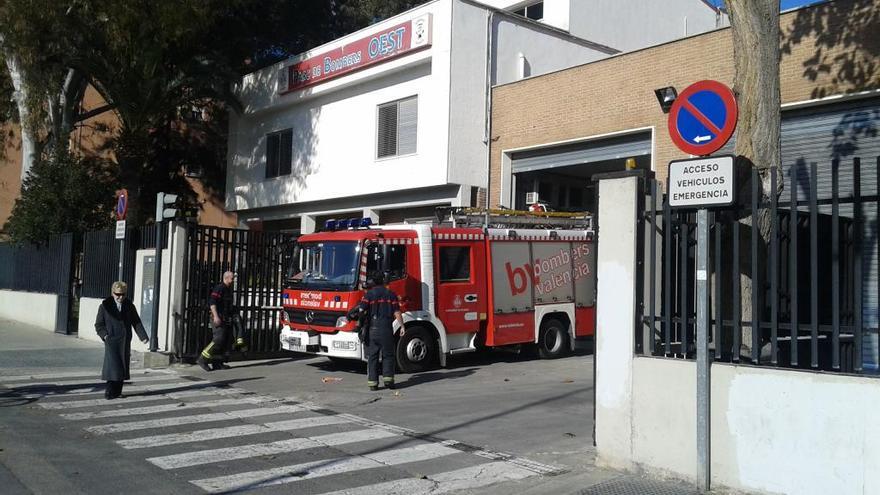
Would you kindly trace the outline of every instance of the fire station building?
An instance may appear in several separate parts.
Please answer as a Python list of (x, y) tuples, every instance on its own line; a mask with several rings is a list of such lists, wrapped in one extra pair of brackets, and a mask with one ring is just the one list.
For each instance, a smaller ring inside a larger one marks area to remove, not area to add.
[[(574, 0), (519, 1), (491, 0), (486, 5), (469, 0), (436, 0), (247, 76), (234, 88), (245, 108), (230, 118), (226, 210), (237, 212), (241, 226), (308, 233), (320, 227), (326, 219), (368, 216), (375, 222), (388, 223), (432, 217), (435, 206), (484, 204), (489, 174), (489, 120), (492, 87), (609, 57), (621, 52), (716, 28), (725, 22), (717, 10), (701, 0), (673, 0), (654, 13), (645, 13), (637, 0), (604, 0), (591, 3), (589, 10)], [(524, 118), (547, 94), (523, 94), (515, 105)]]
[[(732, 39), (729, 27), (636, 51), (624, 53), (538, 77), (498, 84), (493, 90), (490, 193), (491, 204), (524, 209), (527, 194), (532, 192), (558, 210), (594, 210), (591, 176), (596, 173), (624, 170), (628, 159), (638, 168), (654, 171), (658, 179), (665, 180), (668, 161), (688, 157), (674, 146), (667, 129), (667, 115), (662, 111), (655, 90), (673, 87), (680, 91), (695, 82), (707, 79), (718, 80), (732, 87), (734, 71)], [(861, 156), (864, 161), (880, 155), (880, 82), (876, 74), (876, 49), (880, 41), (874, 13), (880, 6), (877, 1), (828, 2), (781, 14), (782, 54), (780, 65), (782, 112), (782, 164), (817, 161), (820, 167), (829, 167), (832, 159)], [(718, 154), (733, 152), (735, 135)], [(523, 101), (529, 101), (528, 112), (523, 111)], [(872, 174), (862, 180), (875, 181)]]
[[(626, 170), (627, 166), (653, 171), (660, 182), (665, 182), (669, 161), (689, 158), (672, 143), (657, 93), (670, 86), (680, 91), (700, 80), (718, 80), (732, 87), (734, 74), (732, 36), (729, 27), (629, 53), (616, 55), (557, 72), (493, 87), (492, 104), (491, 174), (489, 195), (491, 204), (523, 209), (536, 198), (558, 211), (596, 211), (594, 174)], [(856, 196), (855, 177), (859, 177), (862, 223), (861, 244), (865, 254), (860, 267), (864, 292), (862, 315), (867, 328), (878, 327), (878, 246), (877, 225), (878, 158), (880, 154), (880, 80), (877, 73), (880, 32), (876, 14), (880, 9), (879, 0), (840, 0), (789, 11), (781, 14), (781, 167), (786, 182), (780, 201), (790, 198), (792, 168), (798, 168), (798, 193), (802, 199), (810, 195), (809, 169), (814, 162), (817, 168), (816, 196), (830, 198), (834, 175), (838, 173), (840, 197)], [(736, 134), (717, 154), (733, 153)], [(866, 339), (865, 349), (876, 349), (876, 331)], [(819, 234), (822, 243), (830, 243), (830, 229), (822, 227)], [(852, 207), (841, 208), (840, 215), (852, 219), (855, 214)], [(879, 356), (865, 352), (865, 362), (877, 365)], [(830, 206), (820, 206), (819, 214), (830, 216)], [(860, 176), (854, 175), (855, 159), (860, 159)], [(529, 101), (528, 112), (523, 111), (523, 101)]]

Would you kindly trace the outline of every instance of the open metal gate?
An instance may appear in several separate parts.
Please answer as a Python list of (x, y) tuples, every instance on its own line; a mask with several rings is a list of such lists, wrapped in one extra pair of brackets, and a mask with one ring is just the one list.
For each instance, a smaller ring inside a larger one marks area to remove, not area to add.
[(284, 267), (294, 238), (288, 234), (192, 225), (187, 226), (183, 313), (176, 318), (177, 329), (173, 352), (179, 360), (192, 361), (211, 339), (211, 326), (209, 306), (209, 295), (213, 286), (221, 282), (222, 274), (228, 270), (236, 274), (233, 286), (236, 304), (243, 322), (250, 335), (248, 356), (257, 356), (279, 351), (279, 315)]

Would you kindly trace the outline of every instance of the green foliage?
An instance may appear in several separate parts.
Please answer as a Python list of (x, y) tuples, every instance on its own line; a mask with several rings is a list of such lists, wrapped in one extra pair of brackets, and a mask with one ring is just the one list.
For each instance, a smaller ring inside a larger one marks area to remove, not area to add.
[[(183, 166), (200, 169), (210, 191), (221, 194), (225, 180), (226, 142), (225, 112), (239, 106), (230, 88), (244, 74), (425, 2), (406, 0), (264, 0), (40, 0), (3, 0), (0, 4), (0, 50), (4, 57), (14, 56), (19, 62), (28, 91), (29, 127), (48, 141), (37, 148), (53, 155), (56, 148), (67, 148), (86, 81), (95, 87), (120, 120), (120, 125), (106, 146), (117, 159), (116, 181), (130, 191), (130, 220), (137, 225), (151, 218), (156, 191), (192, 193), (180, 174)], [(204, 108), (216, 116), (210, 122), (186, 117), (192, 108)], [(70, 160), (64, 157), (41, 163), (38, 178), (59, 173), (45, 168), (49, 162)], [(99, 166), (93, 173), (103, 177), (103, 161), (79, 161), (82, 167)], [(0, 99), (9, 93), (8, 77), (0, 77)], [(24, 234), (27, 221), (17, 220), (11, 227)], [(100, 211), (104, 198), (97, 195), (91, 210)], [(28, 210), (24, 208), (18, 217), (29, 218)]]
[(339, 18), (344, 27), (352, 31), (393, 16), (427, 2), (427, 0), (344, 0), (339, 2)]
[(21, 196), (16, 202), (10, 218), (4, 227), (4, 232), (17, 242), (39, 242), (57, 234), (69, 232), (83, 232), (108, 228), (112, 223), (112, 212), (115, 204), (114, 193), (116, 188), (113, 176), (113, 164), (100, 159), (77, 157), (67, 153), (60, 153), (47, 158), (37, 160), (24, 181)]

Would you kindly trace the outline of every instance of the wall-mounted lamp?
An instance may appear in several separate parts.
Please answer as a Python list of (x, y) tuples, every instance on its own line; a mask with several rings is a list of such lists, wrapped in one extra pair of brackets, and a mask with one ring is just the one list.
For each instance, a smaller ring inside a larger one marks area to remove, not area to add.
[(660, 88), (654, 90), (656, 97), (662, 109), (663, 113), (668, 113), (672, 105), (677, 97), (677, 91), (674, 87), (670, 86), (668, 87)]

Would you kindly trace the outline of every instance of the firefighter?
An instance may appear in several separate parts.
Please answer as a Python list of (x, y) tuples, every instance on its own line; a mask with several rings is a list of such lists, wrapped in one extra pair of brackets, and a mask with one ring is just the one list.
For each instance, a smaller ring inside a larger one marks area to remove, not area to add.
[[(236, 324), (239, 318), (235, 309), (232, 286), (234, 275), (230, 270), (223, 274), (222, 283), (214, 287), (210, 295), (210, 307), (212, 322), (212, 341), (203, 349), (196, 363), (204, 370), (209, 371), (229, 368), (224, 361), (228, 360), (228, 353), (232, 343), (234, 327), (241, 327), (240, 323)], [(244, 337), (238, 331), (235, 345), (240, 348), (244, 343)]]
[(368, 384), (369, 390), (374, 391), (378, 390), (379, 358), (381, 353), (383, 382), (386, 388), (395, 389), (394, 377), (395, 361), (393, 319), (397, 320), (400, 326), (400, 337), (404, 335), (405, 331), (397, 295), (385, 286), (385, 276), (378, 272), (372, 276), (374, 287), (368, 291), (359, 304), (360, 310), (366, 313), (369, 320), (369, 328), (366, 339), (368, 363)]

